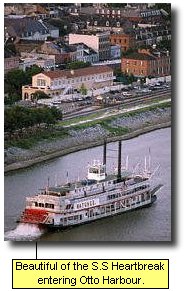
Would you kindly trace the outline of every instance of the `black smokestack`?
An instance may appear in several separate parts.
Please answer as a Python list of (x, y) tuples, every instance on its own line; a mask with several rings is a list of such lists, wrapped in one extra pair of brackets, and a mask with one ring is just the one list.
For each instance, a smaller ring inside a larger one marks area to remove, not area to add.
[(121, 181), (121, 141), (119, 141), (118, 148), (118, 171), (117, 180), (120, 181)]
[(104, 140), (103, 154), (103, 165), (106, 165), (106, 140)]

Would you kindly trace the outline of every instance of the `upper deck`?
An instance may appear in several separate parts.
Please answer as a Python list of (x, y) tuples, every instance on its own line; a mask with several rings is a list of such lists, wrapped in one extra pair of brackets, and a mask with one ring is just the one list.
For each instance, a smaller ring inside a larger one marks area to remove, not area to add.
[(148, 180), (149, 179), (139, 176), (133, 176), (131, 172), (127, 171), (122, 171), (121, 181), (117, 181), (117, 175), (113, 174), (107, 175), (104, 180), (99, 181), (86, 179), (86, 180), (72, 182), (62, 185), (55, 186), (53, 187), (49, 187), (46, 191), (45, 189), (40, 193), (42, 194), (46, 194), (52, 196), (74, 198), (76, 198), (85, 196), (89, 196), (111, 190), (116, 189), (119, 187), (125, 186), (132, 187), (137, 184)]

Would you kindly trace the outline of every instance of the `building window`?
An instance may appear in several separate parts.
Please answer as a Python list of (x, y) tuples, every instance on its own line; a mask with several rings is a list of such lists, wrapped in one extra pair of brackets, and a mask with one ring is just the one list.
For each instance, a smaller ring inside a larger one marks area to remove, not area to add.
[(43, 79), (37, 79), (37, 86), (46, 86), (46, 81)]

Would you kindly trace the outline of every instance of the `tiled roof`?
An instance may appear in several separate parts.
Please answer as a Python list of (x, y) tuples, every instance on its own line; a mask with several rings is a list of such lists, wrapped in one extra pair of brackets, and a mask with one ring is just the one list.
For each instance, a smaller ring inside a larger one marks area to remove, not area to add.
[(155, 57), (152, 56), (147, 54), (142, 53), (138, 53), (134, 52), (136, 53), (132, 53), (122, 57), (124, 58), (122, 59), (126, 59), (141, 60), (155, 60)]
[(90, 75), (93, 74), (97, 74), (109, 72), (113, 72), (113, 69), (107, 66), (97, 66), (93, 67), (94, 66), (90, 67), (73, 70), (63, 70), (53, 71), (43, 72), (41, 73), (47, 76), (52, 79), (64, 77), (67, 78), (77, 77)]

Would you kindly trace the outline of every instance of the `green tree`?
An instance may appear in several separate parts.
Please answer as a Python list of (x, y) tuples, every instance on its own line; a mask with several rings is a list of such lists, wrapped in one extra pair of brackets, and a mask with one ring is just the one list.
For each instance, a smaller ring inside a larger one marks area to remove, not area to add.
[(34, 100), (45, 99), (49, 99), (50, 97), (44, 92), (40, 90), (37, 90), (36, 92), (32, 94), (33, 96), (32, 100), (33, 99)]
[(91, 63), (89, 62), (76, 61), (74, 62), (68, 63), (66, 67), (68, 69), (76, 69), (83, 68), (91, 66)]
[(80, 92), (82, 95), (86, 95), (87, 93), (87, 89), (84, 84), (83, 82), (80, 88)]
[(56, 108), (50, 108), (46, 107), (40, 108), (26, 108), (22, 106), (13, 106), (10, 108), (6, 108), (5, 111), (4, 115), (5, 119), (4, 126), (5, 132), (13, 133), (16, 130), (21, 130), (24, 128), (26, 128), (34, 126), (39, 126), (43, 123), (48, 125), (49, 126), (56, 123), (58, 119), (59, 120), (62, 119), (62, 113)]
[(32, 80), (32, 76), (39, 73), (43, 71), (43, 69), (35, 65), (33, 67), (27, 68), (25, 72), (23, 70), (17, 69), (9, 71), (7, 74), (5, 74), (4, 84), (5, 92), (8, 96), (5, 99), (5, 104), (11, 104), (19, 100), (21, 100), (22, 92), (22, 86), (25, 85), (31, 84)]
[(43, 68), (36, 66), (38, 65), (33, 65), (33, 66), (26, 68), (25, 75), (26, 80), (26, 84), (24, 85), (29, 84), (31, 84), (32, 80), (32, 76), (33, 76), (39, 73), (43, 72)]
[(50, 110), (50, 111), (56, 120), (61, 120), (62, 118), (62, 113), (60, 109), (59, 111), (59, 109), (55, 107), (51, 107)]
[(4, 100), (4, 104), (7, 105), (11, 105), (20, 100), (21, 100), (21, 96), (20, 95), (10, 94), (12, 95), (5, 96)]
[(7, 91), (5, 92), (9, 95), (17, 95), (21, 96), (21, 93), (22, 85), (27, 83), (26, 80), (26, 75), (24, 71), (19, 69), (14, 69), (16, 70), (9, 71), (5, 76), (5, 87)]

